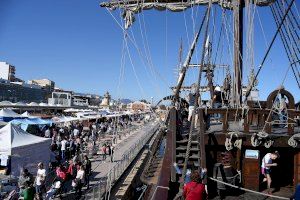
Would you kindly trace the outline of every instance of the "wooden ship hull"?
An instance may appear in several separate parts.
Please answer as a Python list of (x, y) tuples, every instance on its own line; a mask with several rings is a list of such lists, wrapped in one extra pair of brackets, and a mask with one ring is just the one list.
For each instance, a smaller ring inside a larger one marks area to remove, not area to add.
[[(300, 150), (297, 146), (300, 139), (296, 134), (300, 134), (300, 130), (299, 121), (295, 122), (290, 119), (300, 118), (300, 111), (295, 111), (295, 105), (293, 96), (286, 90), (279, 91), (288, 97), (289, 107), (288, 113), (289, 119), (286, 127), (281, 127), (271, 122), (270, 110), (278, 90), (274, 90), (269, 96), (266, 102), (259, 102), (265, 107), (259, 108), (255, 107), (255, 102), (252, 102), (252, 106), (247, 109), (222, 108), (216, 109), (199, 109), (197, 113), (199, 117), (196, 127), (192, 134), (190, 153), (187, 164), (187, 168), (195, 170), (201, 170), (201, 168), (207, 168), (207, 184), (210, 197), (217, 196), (219, 188), (226, 190), (230, 188), (216, 182), (212, 179), (218, 179), (226, 182), (226, 177), (228, 177), (227, 181), (233, 183), (238, 186), (255, 191), (261, 191), (266, 187), (261, 184), (262, 180), (261, 173), (261, 160), (264, 155), (275, 150), (279, 151), (281, 156), (278, 162), (278, 167), (274, 168), (273, 179), (273, 184), (274, 188), (280, 191), (278, 194), (287, 196), (292, 195), (294, 185), (300, 182)], [(181, 170), (184, 165), (189, 133), (186, 116), (182, 116), (174, 107), (169, 112), (169, 118), (165, 134), (157, 141), (156, 150), (159, 150), (159, 145), (163, 137), (165, 140), (165, 148), (163, 157), (158, 158), (155, 149), (141, 177), (143, 183), (149, 186), (143, 199), (175, 199), (180, 190), (181, 174), (176, 173), (176, 167), (174, 167), (174, 162)], [(210, 120), (210, 126), (207, 131), (207, 116), (212, 116), (217, 114), (221, 115), (219, 121)], [(222, 164), (225, 175), (225, 179), (222, 178), (220, 173), (216, 172), (216, 166)], [(296, 146), (292, 147), (289, 141), (292, 137), (297, 142)], [(260, 138), (256, 135), (264, 130), (267, 136)], [(226, 148), (225, 144), (229, 141), (230, 145)], [(233, 181), (228, 180), (233, 177), (237, 178)], [(235, 141), (242, 141), (238, 146)], [(236, 132), (230, 132), (233, 128)], [(149, 174), (150, 170), (154, 174)]]

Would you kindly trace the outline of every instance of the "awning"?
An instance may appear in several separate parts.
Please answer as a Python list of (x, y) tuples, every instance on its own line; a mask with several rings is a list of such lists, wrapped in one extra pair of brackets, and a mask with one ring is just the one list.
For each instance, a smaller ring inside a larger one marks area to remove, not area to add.
[(10, 122), (15, 125), (20, 125), (22, 129), (26, 131), (29, 125), (48, 125), (52, 126), (53, 122), (53, 121), (48, 119), (34, 118), (28, 118), (24, 119), (15, 119)]
[(13, 110), (4, 108), (5, 109), (0, 110), (0, 121), (8, 122), (14, 119), (19, 118), (25, 118), (20, 115), (14, 112)]

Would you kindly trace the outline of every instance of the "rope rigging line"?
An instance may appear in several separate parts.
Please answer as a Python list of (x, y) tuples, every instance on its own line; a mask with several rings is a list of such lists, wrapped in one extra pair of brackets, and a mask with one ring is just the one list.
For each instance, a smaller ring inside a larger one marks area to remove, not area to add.
[(291, 198), (284, 197), (273, 195), (268, 194), (260, 192), (259, 192), (245, 188), (239, 186), (233, 185), (223, 181), (221, 181), (217, 179), (210, 177), (207, 178), (209, 179), (216, 182), (223, 184), (230, 187), (242, 190), (248, 192), (264, 196), (278, 199), (288, 200)]
[[(294, 51), (300, 53), (300, 51), (298, 47), (297, 44), (299, 41), (299, 36), (296, 31), (295, 27), (294, 27), (291, 18), (290, 20), (290, 16), (288, 13), (287, 18), (287, 19), (283, 25), (283, 27), (286, 31), (288, 34), (287, 33), (288, 38), (291, 42), (292, 47)], [(282, 20), (282, 14), (284, 10), (283, 5), (279, 5), (278, 1), (276, 1), (275, 6), (278, 11), (278, 14)], [(292, 34), (292, 31), (291, 29), (295, 30), (293, 32), (294, 34)], [(292, 44), (295, 44), (296, 46), (294, 47), (294, 45)], [(291, 25), (292, 27), (288, 26)], [(294, 36), (295, 33), (296, 36)], [(296, 56), (298, 55), (296, 54), (295, 54)], [(296, 50), (294, 49), (295, 48), (296, 48)], [(298, 38), (295, 38), (296, 37)]]
[[(208, 6), (207, 7), (207, 11), (205, 17), (203, 18), (203, 22), (205, 21), (206, 23), (204, 32), (204, 36), (203, 40), (202, 49), (201, 64), (198, 76), (198, 78), (196, 86), (196, 91), (195, 98), (194, 109), (192, 112), (192, 117), (189, 134), (188, 139), (187, 149), (186, 152), (184, 164), (182, 172), (183, 181), (185, 178), (187, 169), (187, 165), (189, 158), (191, 146), (192, 134), (194, 129), (195, 119), (195, 111), (197, 107), (198, 109), (198, 98), (200, 99), (200, 103), (201, 101), (200, 86), (203, 68), (204, 64), (205, 52), (205, 44), (208, 36), (208, 32), (209, 26), (210, 16), (211, 6), (212, 2), (210, 1)], [(180, 188), (183, 188), (184, 181), (180, 183)]]
[[(294, 8), (296, 11), (298, 17), (300, 20), (300, 16), (296, 3), (294, 3)], [(297, 20), (296, 19), (296, 21), (297, 21)]]
[(248, 76), (248, 82), (250, 82), (249, 77), (250, 77), (252, 72), (254, 72), (255, 69), (254, 64), (254, 19), (256, 11), (256, 4), (252, 4), (252, 0), (247, 0), (245, 1), (246, 11), (247, 28), (246, 35), (246, 56), (245, 62), (246, 60), (245, 66), (245, 70), (242, 70), (249, 73), (249, 74), (245, 76)]
[[(151, 69), (148, 55), (145, 49), (146, 49), (144, 45), (145, 58), (146, 60), (145, 62), (141, 56), (139, 56), (141, 61), (142, 61), (144, 68), (146, 72), (146, 75), (149, 81), (153, 86), (155, 89), (156, 87), (156, 86), (153, 81), (153, 80), (150, 76), (151, 71), (152, 71)], [(137, 43), (132, 29), (130, 29), (131, 34), (134, 42), (135, 42), (136, 45)], [(149, 71), (147, 69), (147, 67), (149, 68), (150, 72), (149, 74)], [(140, 29), (140, 31), (142, 35), (142, 31)], [(143, 39), (143, 34), (142, 36), (142, 41)], [(158, 83), (158, 81), (156, 81), (154, 82)], [(155, 78), (154, 79), (156, 80), (156, 77), (154, 76)], [(141, 53), (140, 53), (141, 55), (143, 54)], [(158, 87), (159, 89), (159, 86)]]
[[(300, 23), (299, 25), (298, 21), (295, 16), (292, 9), (291, 9), (290, 13), (292, 18), (293, 18), (294, 21), (293, 21), (297, 27), (299, 30), (300, 28)], [(288, 2), (283, 0), (281, 2), (283, 8), (285, 5), (288, 5)], [(293, 27), (295, 31), (297, 29)], [(296, 37), (299, 39), (299, 36)], [(294, 5), (296, 5), (295, 3)]]
[(266, 60), (272, 47), (279, 32), (286, 18), (288, 13), (292, 6), (295, 0), (291, 0), (291, 2), (283, 17), (281, 22), (279, 26), (276, 31), (275, 35), (274, 35), (272, 40), (262, 61), (256, 74), (250, 85), (250, 86), (247, 90), (246, 94), (245, 95), (245, 101), (247, 101), (247, 97), (248, 97), (260, 72), (262, 68), (263, 67)]
[(126, 56), (125, 47), (125, 43), (123, 39), (123, 41), (121, 55), (121, 60), (120, 65), (121, 63), (119, 74), (119, 79), (117, 88), (117, 92), (119, 95), (119, 99), (122, 95), (121, 94), (121, 84), (124, 80), (125, 68), (125, 54)]
[[(130, 40), (136, 49), (140, 57), (141, 56), (144, 60), (145, 58), (143, 57), (145, 57), (142, 53), (138, 46), (134, 41), (132, 38), (126, 31), (123, 27), (118, 21), (115, 17), (110, 11), (107, 7), (106, 9), (107, 11), (111, 16), (120, 28), (122, 29), (123, 33), (125, 33), (127, 38)], [(170, 87), (170, 86), (167, 82), (165, 78), (158, 73), (157, 70), (155, 71), (157, 74), (166, 85), (169, 89)]]
[[(234, 96), (238, 97), (242, 95), (237, 93), (239, 93), (239, 91), (237, 91), (237, 87), (238, 83), (237, 84), (237, 79), (235, 79), (235, 83), (233, 85), (233, 90)], [(233, 55), (230, 50), (230, 43), (228, 34), (228, 30), (227, 30), (226, 26), (225, 27), (227, 35), (228, 44), (229, 54), (230, 52), (231, 63), (233, 63)], [(233, 30), (233, 29), (230, 25), (228, 21), (227, 23), (227, 16), (224, 21), (225, 21), (225, 25), (226, 25), (229, 27), (229, 31), (231, 35), (234, 35)], [(238, 51), (238, 56), (241, 60), (242, 64), (244, 62), (243, 55), (242, 57), (242, 52)], [(235, 40), (233, 38), (233, 44), (234, 46), (237, 45)], [(234, 15), (232, 18), (232, 24), (234, 24)], [(242, 81), (242, 73), (240, 73), (240, 77), (239, 77)], [(238, 101), (240, 100), (236, 101), (234, 102), (240, 102)], [(222, 6), (221, 9), (224, 9)], [(237, 105), (236, 107), (238, 107)], [(233, 98), (232, 99), (233, 101)]]
[[(188, 41), (188, 45), (191, 45), (189, 36), (188, 31), (187, 23), (185, 11), (183, 11), (184, 19), (185, 28), (187, 40)], [(182, 4), (183, 2), (183, 0), (182, 0)]]
[[(119, 27), (121, 27), (123, 31), (123, 43), (125, 40), (125, 43), (127, 47), (127, 49), (128, 49), (127, 40), (124, 39), (128, 38), (125, 36), (130, 36), (127, 32), (127, 31), (122, 28), (124, 26), (124, 23), (122, 21), (122, 16), (120, 11), (120, 20), (122, 24), (123, 25)], [(150, 111), (157, 116), (157, 115), (152, 108), (153, 107), (150, 107)], [(113, 18), (117, 23), (119, 25), (120, 25), (114, 16), (110, 13)], [(132, 66), (134, 70), (134, 72), (135, 72), (135, 68), (133, 64)], [(135, 74), (137, 79), (138, 80), (139, 80), (136, 73)], [(134, 41), (135, 40), (133, 32), (132, 31), (133, 36)], [(134, 44), (136, 45), (136, 49), (137, 48), (137, 44), (135, 42)], [(144, 91), (143, 90), (143, 89), (144, 88), (140, 87), (142, 90), (140, 91)], [(128, 50), (128, 52), (130, 57), (130, 53)], [(141, 59), (141, 54), (139, 54), (139, 55)], [(150, 53), (149, 46), (148, 48), (148, 49)], [(125, 68), (125, 64), (124, 62), (124, 66)], [(123, 73), (124, 75), (124, 71), (123, 69)], [(119, 122), (119, 118), (118, 116), (118, 120)], [(146, 96), (143, 97), (147, 98), (146, 97)], [(143, 61), (142, 58), (141, 60)], [(145, 93), (143, 92), (144, 94), (145, 95)], [(145, 25), (144, 26), (145, 28)]]
[[(192, 23), (193, 35), (196, 35), (196, 26), (195, 22), (194, 9), (197, 8), (198, 8), (198, 6), (194, 6), (194, 3), (191, 10), (191, 17)], [(195, 48), (195, 57), (196, 63), (199, 63), (198, 50), (198, 48)], [(192, 79), (195, 80), (196, 78), (196, 74), (194, 70), (192, 70), (194, 78)], [(198, 12), (196, 12), (196, 18), (198, 13)], [(191, 0), (194, 2), (195, 4), (195, 0)], [(196, 10), (198, 11), (198, 9)]]
[[(223, 39), (222, 34), (224, 27), (223, 28), (224, 24), (222, 23), (221, 22), (220, 33), (219, 31), (219, 35), (218, 39), (219, 37), (217, 44), (217, 48), (215, 54), (215, 58), (213, 62), (215, 65), (216, 63), (216, 62), (218, 55), (219, 50), (221, 41), (221, 39), (222, 37)], [(223, 13), (222, 15), (222, 21), (223, 19)], [(226, 11), (225, 9), (224, 11)]]
[[(271, 114), (275, 111), (273, 110), (275, 107), (275, 100), (272, 105), (271, 109), (269, 113), (266, 121), (268, 121), (271, 116)], [(284, 77), (281, 83), (281, 85), (283, 85), (287, 77), (289, 69), (291, 68), (291, 65), (289, 65), (287, 69)], [(279, 89), (276, 96), (277, 96), (279, 95), (281, 90), (283, 89), (281, 88), (279, 88)], [(267, 123), (265, 123), (262, 130), (265, 131), (265, 130)]]
[[(149, 81), (153, 87), (157, 90), (157, 94), (160, 94), (161, 92), (158, 82), (154, 73), (153, 72), (151, 65), (151, 58), (148, 53), (146, 45), (144, 33), (145, 33), (142, 28), (142, 26), (141, 22), (140, 17), (138, 17), (138, 21), (140, 33), (142, 40), (143, 47), (146, 59), (146, 65), (143, 65), (145, 69), (146, 73), (147, 76)], [(131, 32), (133, 36), (134, 34), (131, 28)], [(146, 68), (148, 67), (149, 69)], [(134, 36), (133, 37), (134, 39)]]
[[(299, 89), (300, 88), (300, 84), (298, 79), (300, 79), (300, 75), (299, 70), (297, 67), (297, 63), (293, 64), (295, 60), (299, 60), (297, 55), (295, 51), (294, 44), (296, 44), (292, 42), (290, 36), (290, 31), (286, 29), (286, 27), (284, 23), (283, 30), (280, 31), (281, 34), (279, 35), (284, 38), (283, 39), (284, 46), (286, 46), (286, 50), (290, 59), (291, 66), (292, 65), (296, 65), (294, 66), (296, 67), (292, 66), (292, 69), (295, 77), (298, 84)], [(275, 7), (271, 7), (272, 12), (274, 12), (273, 15), (277, 24), (279, 24), (279, 18), (281, 18), (280, 12), (278, 7), (274, 8)], [(298, 75), (298, 78), (297, 76), (295, 71), (297, 71)], [(290, 46), (289, 44), (290, 41)], [(288, 41), (289, 39), (289, 43)]]
[(147, 32), (145, 22), (144, 16), (144, 12), (141, 13), (142, 18), (143, 26), (141, 26), (141, 22), (140, 17), (138, 18), (140, 23), (140, 29), (143, 30), (142, 32), (144, 36), (145, 42), (145, 51), (147, 56), (149, 60), (149, 65), (150, 71), (155, 80), (156, 84), (157, 82), (158, 93), (161, 93), (160, 87), (158, 82), (157, 77), (155, 73), (155, 69), (152, 59), (150, 48), (149, 46)]
[(195, 49), (195, 47), (200, 35), (200, 33), (204, 24), (206, 16), (207, 16), (208, 10), (206, 10), (202, 21), (198, 31), (197, 34), (196, 34), (187, 56), (181, 69), (181, 72), (180, 72), (177, 84), (176, 89), (174, 93), (174, 99), (173, 103), (175, 104), (175, 103), (179, 98), (179, 93), (183, 83), (186, 73), (188, 66), (189, 65), (193, 54)]
[[(288, 42), (282, 31), (280, 31), (280, 36), (283, 43), (284, 48), (287, 54), (287, 56), (291, 65), (294, 61), (294, 57), (293, 57), (290, 49), (288, 45)], [(278, 27), (279, 23), (278, 17), (273, 7), (271, 5), (271, 11), (275, 20), (275, 21)], [(292, 65), (292, 70), (297, 83), (299, 88), (300, 88), (300, 84), (294, 68)], [(295, 66), (297, 73), (298, 71), (298, 76), (300, 77), (299, 71), (296, 65), (296, 68)]]

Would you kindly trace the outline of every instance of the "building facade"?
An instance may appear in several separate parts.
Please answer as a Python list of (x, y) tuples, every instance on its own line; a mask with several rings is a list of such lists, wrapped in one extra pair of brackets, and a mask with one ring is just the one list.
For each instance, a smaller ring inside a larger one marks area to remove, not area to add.
[(76, 106), (89, 106), (89, 99), (90, 99), (87, 95), (79, 94), (73, 94), (72, 97), (72, 104)]
[(15, 67), (5, 62), (0, 62), (0, 78), (5, 80), (12, 81), (16, 81), (15, 72)]
[(52, 94), (51, 98), (48, 98), (48, 104), (51, 105), (57, 105), (66, 106), (70, 107), (72, 104), (72, 94), (68, 92), (52, 92)]
[(54, 91), (55, 86), (55, 82), (48, 79), (35, 79), (33, 80), (29, 80), (28, 83), (31, 84), (37, 85), (41, 87), (46, 90), (51, 91), (51, 92)]
[(141, 111), (150, 111), (151, 105), (140, 101), (135, 101), (135, 102), (128, 104), (127, 107), (128, 110), (136, 112)]
[(44, 102), (43, 103), (47, 102), (47, 100), (49, 93), (45, 90), (44, 90), (39, 87), (33, 86), (27, 84), (17, 83), (19, 84), (11, 83), (8, 81), (1, 81), (0, 84), (0, 101), (9, 101), (13, 103), (21, 102), (28, 103), (33, 102), (40, 103)]

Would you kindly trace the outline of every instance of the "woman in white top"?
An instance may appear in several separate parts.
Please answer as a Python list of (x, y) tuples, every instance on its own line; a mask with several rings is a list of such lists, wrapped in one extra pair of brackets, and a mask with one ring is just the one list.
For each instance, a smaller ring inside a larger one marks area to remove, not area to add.
[(270, 174), (271, 170), (270, 168), (274, 166), (277, 166), (277, 163), (273, 163), (273, 160), (275, 160), (280, 157), (278, 151), (273, 152), (275, 153), (268, 153), (263, 157), (261, 167), (261, 172), (264, 176), (263, 182), (266, 182), (267, 180), (267, 184), (268, 194), (271, 194), (270, 187), (271, 189), (271, 184), (272, 180)]
[(36, 193), (41, 194), (42, 192), (43, 187), (44, 187), (46, 176), (46, 170), (44, 168), (43, 163), (39, 163), (38, 166), (37, 174), (36, 177), (35, 181), (36, 189)]
[(80, 194), (81, 192), (82, 187), (84, 183), (85, 173), (85, 171), (83, 165), (80, 165), (79, 168), (78, 172), (77, 170), (76, 181), (76, 185), (77, 183), (76, 187), (75, 192)]

